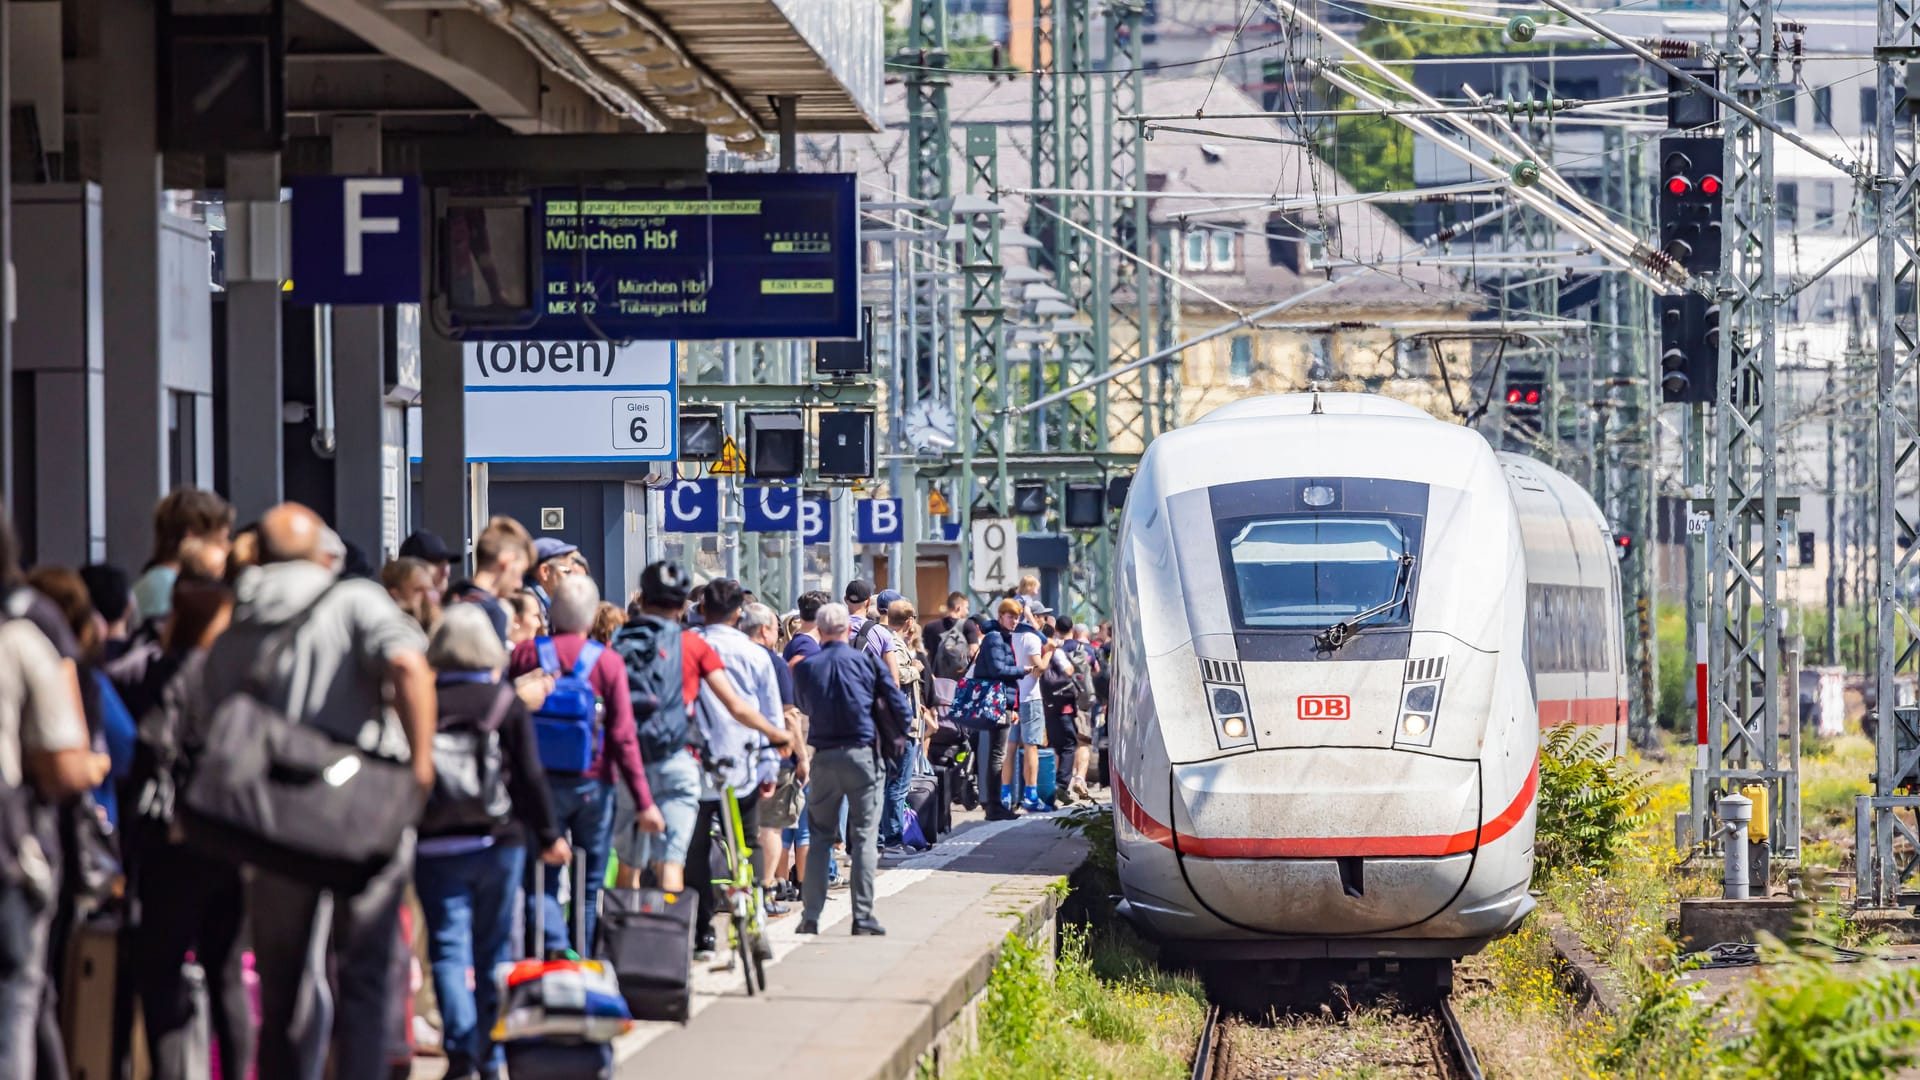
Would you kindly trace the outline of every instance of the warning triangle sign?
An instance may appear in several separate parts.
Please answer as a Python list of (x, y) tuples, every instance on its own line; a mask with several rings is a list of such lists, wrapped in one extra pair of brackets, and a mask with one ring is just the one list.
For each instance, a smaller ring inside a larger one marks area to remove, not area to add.
[(950, 514), (951, 510), (950, 504), (942, 492), (936, 488), (930, 491), (928, 502), (928, 510), (929, 516), (942, 516)]
[(710, 471), (712, 475), (742, 475), (744, 471), (744, 460), (734, 439), (730, 435), (725, 438), (721, 459), (713, 465)]

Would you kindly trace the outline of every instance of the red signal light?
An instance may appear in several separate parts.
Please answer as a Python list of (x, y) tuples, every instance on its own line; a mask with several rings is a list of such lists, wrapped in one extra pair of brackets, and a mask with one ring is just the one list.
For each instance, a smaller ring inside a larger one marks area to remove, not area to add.
[(1525, 402), (1530, 405), (1539, 404), (1541, 396), (1540, 391), (1536, 389), (1529, 389), (1525, 395)]
[(1683, 176), (1674, 176), (1667, 180), (1666, 185), (1668, 193), (1675, 196), (1683, 196), (1689, 193), (1693, 187), (1690, 180)]
[(1507, 391), (1507, 402), (1510, 404), (1516, 404), (1521, 402), (1522, 398), (1522, 393), (1519, 389), (1515, 388)]
[(1717, 176), (1708, 175), (1700, 181), (1700, 191), (1707, 195), (1715, 195), (1720, 193), (1722, 185), (1720, 180)]

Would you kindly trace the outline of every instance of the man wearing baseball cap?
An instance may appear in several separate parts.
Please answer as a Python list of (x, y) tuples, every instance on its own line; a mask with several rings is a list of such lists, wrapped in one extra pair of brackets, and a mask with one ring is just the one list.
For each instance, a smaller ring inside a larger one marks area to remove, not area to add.
[(399, 549), (399, 556), (416, 558), (434, 567), (433, 588), (437, 595), (444, 595), (448, 586), (453, 555), (443, 540), (434, 532), (422, 529), (408, 536)]
[(531, 589), (538, 601), (544, 617), (550, 605), (550, 594), (559, 581), (577, 571), (578, 567), (572, 557), (578, 550), (577, 546), (553, 537), (540, 537), (534, 541), (535, 564), (531, 572), (533, 582)]

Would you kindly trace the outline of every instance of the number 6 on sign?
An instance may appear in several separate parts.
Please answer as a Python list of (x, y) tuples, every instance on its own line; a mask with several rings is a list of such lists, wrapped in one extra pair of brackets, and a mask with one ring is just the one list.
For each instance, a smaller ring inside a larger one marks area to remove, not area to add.
[(1017, 536), (1011, 518), (978, 518), (971, 522), (970, 549), (971, 570), (969, 584), (974, 591), (983, 592), (1006, 589), (1015, 585), (1018, 579), (1019, 562), (1016, 548)]
[(666, 414), (665, 395), (649, 394), (642, 396), (617, 396), (611, 399), (612, 415), (612, 449), (650, 452), (661, 452), (666, 448), (672, 425)]

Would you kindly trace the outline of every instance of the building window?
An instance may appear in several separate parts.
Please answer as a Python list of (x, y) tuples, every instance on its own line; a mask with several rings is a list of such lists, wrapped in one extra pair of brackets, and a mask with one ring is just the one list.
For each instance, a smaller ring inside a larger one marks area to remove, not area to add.
[(1213, 230), (1211, 234), (1211, 266), (1213, 270), (1231, 271), (1234, 267), (1235, 234), (1227, 230)]
[(1432, 375), (1433, 353), (1430, 343), (1426, 339), (1401, 337), (1395, 340), (1394, 347), (1396, 376), (1402, 378), (1426, 378)]
[(1814, 122), (1817, 127), (1824, 127), (1830, 130), (1836, 128), (1833, 113), (1833, 93), (1831, 85), (1815, 88), (1812, 94)]
[(1252, 335), (1235, 335), (1230, 341), (1230, 355), (1229, 384), (1234, 385), (1248, 385), (1251, 380), (1253, 360), (1253, 340)]
[(1790, 228), (1798, 221), (1799, 202), (1798, 182), (1778, 182), (1776, 192), (1776, 223)]
[(864, 270), (868, 272), (887, 271), (894, 267), (893, 250), (891, 242), (875, 241), (867, 241), (864, 245)]
[(1813, 227), (1817, 229), (1827, 229), (1833, 227), (1836, 209), (1836, 196), (1834, 183), (1830, 181), (1821, 181), (1814, 185), (1814, 204)]
[(1188, 270), (1203, 270), (1207, 268), (1208, 245), (1207, 230), (1194, 229), (1187, 232), (1185, 242), (1185, 265)]
[(1778, 98), (1772, 105), (1773, 118), (1776, 122), (1789, 127), (1796, 126), (1795, 110), (1796, 98), (1791, 95), (1785, 95)]
[(1282, 266), (1297, 273), (1303, 271), (1304, 230), (1298, 222), (1284, 212), (1274, 212), (1269, 215), (1266, 226), (1268, 265)]
[(1861, 128), (1869, 128), (1877, 124), (1877, 87), (1866, 87), (1859, 90), (1859, 102), (1860, 122)]
[(171, 489), (196, 485), (198, 481), (197, 448), (196, 399), (193, 393), (169, 390), (167, 395), (168, 476)]

